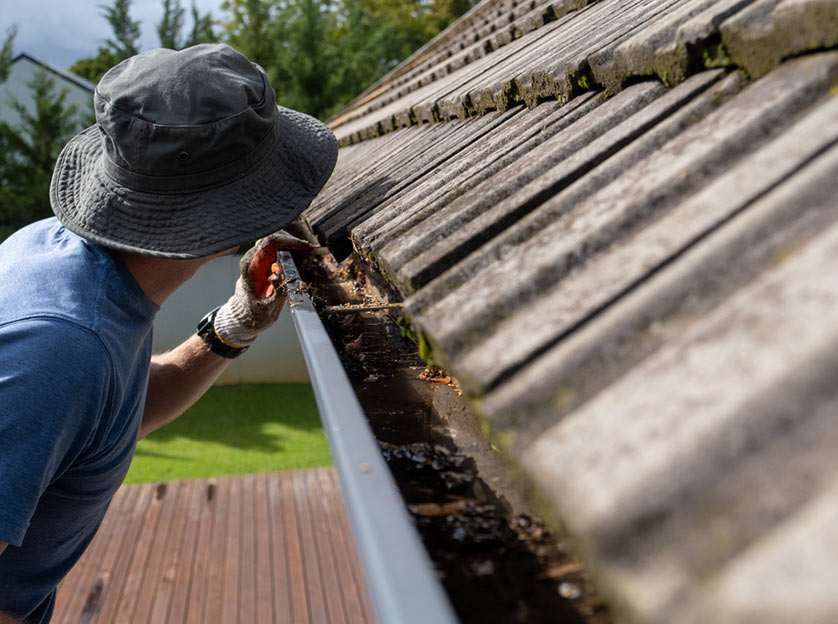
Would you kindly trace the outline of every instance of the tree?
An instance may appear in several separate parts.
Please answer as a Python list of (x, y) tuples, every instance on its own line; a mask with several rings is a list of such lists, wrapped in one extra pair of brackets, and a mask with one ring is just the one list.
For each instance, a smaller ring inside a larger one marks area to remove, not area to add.
[(173, 49), (180, 49), (181, 32), (183, 27), (185, 12), (181, 5), (180, 0), (163, 0), (163, 15), (160, 22), (156, 25), (161, 47)]
[(218, 41), (218, 37), (214, 30), (214, 22), (211, 11), (204, 15), (200, 14), (196, 5), (195, 0), (192, 0), (191, 8), (191, 12), (193, 23), (192, 30), (185, 44), (186, 48), (187, 47), (203, 43), (213, 43)]
[(102, 76), (111, 68), (120, 62), (121, 59), (112, 51), (108, 48), (99, 46), (97, 56), (77, 60), (68, 70), (74, 74), (82, 77), (96, 84)]
[(54, 81), (45, 70), (40, 70), (29, 84), (35, 100), (35, 111), (31, 112), (17, 100), (12, 103), (21, 120), (15, 129), (5, 122), (0, 122), (0, 209), (0, 238), (4, 238), (16, 229), (35, 220), (52, 215), (49, 196), (49, 187), (53, 169), (60, 150), (79, 128), (80, 119), (77, 105), (66, 103), (67, 89), (58, 91)]
[(252, 61), (258, 63), (267, 70), (275, 65), (277, 48), (275, 39), (273, 35), (275, 7), (279, 4), (277, 0), (226, 0), (222, 3), (221, 10), (230, 12), (230, 18), (222, 23), (223, 29), (222, 40), (238, 50)]
[(97, 56), (81, 59), (70, 67), (70, 72), (87, 79), (96, 84), (104, 73), (123, 60), (138, 53), (138, 43), (140, 36), (140, 22), (131, 19), (130, 14), (131, 0), (114, 0), (113, 6), (100, 5), (101, 14), (110, 24), (114, 37), (105, 41), (105, 45), (98, 48)]
[(223, 21), (225, 41), (263, 66), (277, 89), (279, 102), (322, 119), (326, 118), (434, 36), (454, 19), (472, 6), (474, 0), (226, 0), (222, 7), (228, 14)]
[(4, 82), (7, 79), (11, 64), (14, 58), (13, 49), (14, 51), (14, 41), (18, 32), (18, 25), (14, 25), (7, 30), (7, 36), (0, 51), (0, 83)]
[(321, 0), (297, 0), (293, 2), (283, 2), (278, 5), (270, 31), (270, 37), (275, 43), (275, 55), (273, 61), (265, 66), (272, 83), (277, 89), (280, 102), (287, 107), (302, 111), (320, 118), (333, 99), (332, 65), (333, 61), (326, 36), (334, 16), (329, 3)]
[(105, 43), (120, 61), (135, 55), (139, 53), (138, 42), (141, 34), (139, 21), (132, 20), (130, 14), (130, 8), (132, 0), (114, 0), (113, 6), (100, 5), (101, 13), (110, 24), (114, 35), (114, 39), (108, 39)]

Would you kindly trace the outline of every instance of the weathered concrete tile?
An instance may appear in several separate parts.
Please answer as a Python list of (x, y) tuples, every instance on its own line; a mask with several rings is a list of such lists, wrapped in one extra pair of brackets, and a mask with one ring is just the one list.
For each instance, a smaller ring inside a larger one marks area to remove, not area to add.
[(462, 378), (471, 380), (476, 387), (489, 388), (511, 371), (523, 365), (535, 355), (571, 331), (588, 317), (609, 304), (671, 258), (721, 224), (832, 144), (838, 142), (838, 98), (831, 99), (754, 153), (744, 159), (699, 192), (692, 194), (657, 221), (625, 241), (617, 242), (609, 249), (567, 276), (529, 305), (521, 307), (488, 332), (487, 336), (458, 357), (457, 370)]
[[(336, 208), (314, 225), (315, 232), (332, 247), (349, 246), (349, 233), (352, 226), (404, 188), (414, 183), (449, 160), (457, 153), (466, 149), (483, 134), (489, 132), (504, 121), (503, 116), (484, 116), (465, 121), (426, 127), (425, 139), (414, 152), (399, 154), (398, 158), (381, 163), (382, 170), (389, 172), (388, 177), (392, 184), (383, 194), (377, 194), (362, 202), (357, 200), (353, 202), (351, 211), (345, 209), (345, 205)], [(369, 179), (364, 181), (369, 184)]]
[(411, 105), (419, 102), (431, 95), (437, 88), (434, 83), (410, 93), (406, 96), (368, 114), (360, 116), (339, 126), (332, 126), (335, 135), (339, 142), (351, 138), (378, 124), (384, 123), (394, 126), (395, 115), (404, 115), (405, 111), (409, 111)]
[[(463, 118), (474, 111), (482, 114), (490, 110), (504, 110), (517, 101), (523, 101), (532, 107), (544, 99), (555, 98), (567, 100), (580, 88), (576, 83), (584, 78), (590, 55), (618, 40), (621, 32), (629, 31), (678, 0), (604, 0), (535, 29), (520, 28), (520, 38), (489, 55), (482, 56), (484, 47), (459, 53), (446, 69), (446, 73), (427, 84), (434, 69), (429, 69), (409, 87), (384, 97), (397, 99), (382, 107), (368, 105), (366, 116), (336, 127), (340, 140), (363, 130), (362, 124), (373, 125), (372, 134), (422, 121), (428, 122), (440, 117), (444, 119)], [(536, 11), (544, 24), (544, 12), (539, 7)]]
[(432, 121), (438, 118), (442, 119), (463, 118), (467, 116), (464, 108), (455, 103), (445, 108), (445, 112), (441, 113), (437, 107), (438, 102), (454, 94), (460, 90), (463, 83), (476, 79), (496, 65), (502, 65), (510, 54), (514, 52), (514, 47), (510, 49), (496, 52), (482, 57), (473, 62), (454, 69), (444, 77), (425, 88), (400, 101), (404, 104), (402, 115), (406, 114), (418, 121)]
[[(438, 65), (446, 58), (452, 56), (461, 49), (459, 40), (469, 32), (474, 30), (484, 21), (483, 14), (499, 11), (504, 14), (508, 11), (511, 3), (506, 0), (490, 0), (481, 3), (459, 19), (436, 37), (427, 43), (374, 84), (369, 87), (348, 104), (345, 109), (330, 121), (333, 128), (339, 127), (347, 120), (367, 114), (381, 105), (373, 103), (385, 94), (398, 90), (418, 76)], [(367, 107), (372, 104), (372, 108)]]
[(396, 153), (400, 146), (397, 142), (389, 140), (388, 136), (381, 139), (359, 143), (339, 149), (335, 172), (319, 195), (305, 213), (306, 217), (311, 220), (317, 220), (322, 213), (332, 204), (346, 193), (351, 192), (351, 186), (357, 183), (358, 178), (362, 173), (366, 173), (366, 166), (373, 155), (381, 155), (389, 153)]
[[(376, 256), (385, 245), (405, 235), (420, 223), (434, 219), (437, 212), (464, 195), (568, 126), (586, 115), (601, 103), (602, 99), (589, 92), (562, 106), (555, 102), (545, 104), (531, 111), (526, 111), (510, 120), (447, 163), (444, 169), (436, 171), (399, 197), (394, 199), (393, 203), (370, 219), (359, 224), (351, 233), (358, 249), (370, 250)], [(395, 277), (395, 270), (388, 275)]]
[[(479, 42), (467, 50), (459, 52), (454, 60), (449, 59), (445, 74), (428, 83), (432, 69), (426, 69), (427, 75), (420, 79), (424, 86), (415, 85), (401, 89), (394, 101), (392, 93), (382, 96), (389, 104), (369, 104), (361, 117), (346, 116), (346, 122), (333, 127), (340, 141), (348, 142), (359, 133), (376, 133), (418, 122), (431, 122), (439, 116), (445, 119), (464, 118), (472, 111), (504, 110), (520, 97), (532, 107), (539, 101), (555, 96), (567, 100), (576, 89), (569, 75), (575, 76), (580, 63), (584, 63), (585, 50), (578, 50), (561, 88), (548, 93), (544, 88), (537, 95), (529, 88), (521, 89), (519, 84), (512, 81), (520, 71), (531, 69), (534, 63), (543, 62), (546, 53), (558, 54), (557, 46), (573, 45), (587, 28), (585, 21), (580, 28), (565, 28), (560, 39), (548, 39), (554, 31), (560, 30), (561, 25), (544, 18), (542, 13), (542, 27), (530, 30), (521, 29), (519, 38), (493, 53), (482, 56), (485, 45)], [(631, 5), (651, 0), (604, 0), (613, 4), (610, 11), (598, 11), (600, 23), (595, 26), (603, 30), (614, 21), (613, 12)], [(548, 16), (562, 10), (552, 5), (544, 10)], [(563, 4), (564, 9), (582, 7), (585, 2)], [(588, 33), (584, 37), (587, 42), (596, 44), (597, 38)], [(566, 21), (572, 18), (571, 14), (562, 18)], [(544, 44), (538, 48), (537, 41)]]
[[(758, 274), (791, 258), (817, 234), (835, 223), (837, 206), (833, 200), (836, 183), (834, 173), (838, 155), (834, 147), (778, 187), (705, 237), (651, 272), (643, 280), (620, 293), (620, 298), (584, 316), (569, 334), (499, 384), (481, 401), (481, 409), (493, 429), (508, 436), (510, 453), (519, 457), (525, 448), (556, 422), (618, 381), (668, 342), (678, 340), (696, 321), (713, 312), (724, 300), (753, 281)], [(710, 186), (691, 202), (693, 207), (709, 193), (732, 193), (734, 198), (751, 195), (761, 185), (754, 172), (747, 173), (744, 165)], [(637, 239), (635, 247), (650, 244), (653, 250), (667, 245), (663, 224)], [(683, 226), (693, 230), (703, 217), (695, 214)], [(617, 249), (613, 261), (626, 260), (627, 254)], [(723, 213), (726, 200), (719, 197), (715, 201), (719, 202)], [(754, 156), (753, 164), (760, 163), (761, 156)], [(735, 188), (740, 183), (747, 187), (740, 191)], [(757, 178), (753, 181), (743, 179), (743, 175)]]
[[(447, 45), (442, 41), (427, 50), (422, 63), (415, 67), (400, 80), (394, 81), (384, 89), (380, 89), (374, 98), (366, 98), (358, 101), (358, 109), (345, 113), (331, 124), (336, 130), (347, 123), (367, 116), (421, 88), (433, 84), (447, 75), (476, 61), (498, 47), (490, 44), (487, 40), (504, 24), (514, 33), (513, 38), (518, 38), (536, 29), (552, 19), (553, 11), (548, 0), (540, 0), (514, 6), (510, 1), (497, 8), (494, 17), (485, 19), (483, 26), (462, 32), (455, 42), (447, 38)], [(433, 120), (433, 109), (424, 105), (412, 113), (421, 121)], [(445, 108), (444, 118), (464, 117), (464, 108), (451, 107), (449, 103)], [(405, 125), (410, 116), (408, 105), (396, 114), (400, 125)], [(444, 93), (445, 85), (438, 85), (440, 92)], [(488, 12), (491, 7), (485, 7), (483, 12)], [(483, 70), (474, 70), (478, 73)]]
[[(628, 535), (600, 545), (609, 558), (608, 573), (611, 582), (632, 594), (639, 620), (650, 622), (741, 622), (742, 612), (718, 601), (718, 587), (727, 585), (728, 568), (741, 568), (740, 560), (750, 558), (749, 551), (762, 549), (765, 542), (775, 542), (789, 523), (798, 523), (797, 514), (838, 482), (838, 456), (834, 451), (838, 438), (834, 417), (838, 404), (837, 388), (824, 376), (838, 371), (838, 363), (834, 352), (817, 354), (802, 374), (792, 373), (784, 385), (787, 394), (778, 401), (776, 394), (747, 403), (748, 416), (719, 431), (711, 449), (706, 443), (699, 453), (685, 455), (678, 464), (677, 472), (689, 475), (663, 514), (650, 511), (641, 524), (627, 523)], [(740, 577), (742, 596), (756, 608), (755, 594), (786, 593), (777, 585), (787, 582), (772, 571), (774, 583), (749, 568), (749, 578)], [(794, 584), (797, 591), (814, 580), (801, 578)], [(821, 566), (821, 575), (830, 568)], [(750, 621), (772, 621), (764, 618)]]
[(608, 90), (612, 92), (618, 91), (626, 81), (635, 76), (657, 75), (664, 83), (671, 86), (687, 78), (690, 63), (702, 65), (705, 61), (700, 57), (718, 36), (718, 24), (755, 0), (687, 0), (656, 16), (612, 46), (590, 56), (589, 61), (593, 77)]
[[(613, 548), (618, 536), (630, 535), (633, 528), (678, 508), (682, 491), (698, 490), (713, 467), (706, 459), (718, 456), (720, 442), (743, 448), (743, 436), (756, 438), (795, 415), (795, 406), (785, 396), (798, 396), (801, 388), (817, 388), (820, 395), (834, 394), (838, 327), (830, 315), (838, 301), (838, 281), (829, 277), (838, 255), (838, 228), (833, 227), (808, 243), (800, 253), (761, 277), (634, 368), (629, 373), (543, 434), (521, 456), (522, 462), (560, 509), (571, 511), (564, 516), (570, 530), (600, 554), (603, 543)], [(658, 596), (654, 587), (644, 602), (640, 616), (651, 621), (665, 621), (669, 595)], [(618, 585), (611, 590), (625, 593), (631, 586)], [(689, 472), (692, 466), (703, 466), (703, 470)]]
[[(496, 65), (492, 70), (461, 86), (454, 97), (463, 102), (479, 114), (489, 110), (502, 110), (514, 102), (525, 102), (531, 109), (540, 101), (555, 97), (563, 102), (568, 100), (579, 90), (570, 88), (559, 93), (541, 94), (538, 99), (528, 98), (529, 93), (519, 91), (516, 76), (553, 54), (562, 54), (557, 48), (571, 41), (567, 23), (582, 15), (573, 13), (543, 28), (529, 33), (515, 40), (503, 50), (515, 48), (515, 54), (509, 56), (503, 64)], [(447, 99), (442, 99), (438, 105), (442, 108), (448, 105)]]
[[(517, 98), (532, 108), (545, 99), (556, 98), (564, 102), (581, 89), (591, 86), (582, 82), (583, 75), (587, 69), (586, 55), (596, 50), (599, 43), (609, 40), (609, 25), (613, 25), (620, 15), (631, 9), (637, 2), (629, 0), (606, 0), (596, 4), (585, 6), (577, 12), (568, 13), (558, 19), (549, 38), (542, 40), (541, 46), (529, 48), (522, 54), (505, 70), (504, 74), (470, 89), (469, 95), (476, 107), (490, 107), (495, 105), (496, 98), (507, 90), (513, 90)], [(548, 71), (552, 72), (548, 80)]]
[[(433, 220), (424, 221), (383, 247), (377, 255), (382, 266), (388, 267), (399, 288), (406, 293), (412, 292), (532, 210), (546, 198), (577, 179), (620, 146), (609, 142), (603, 145), (597, 139), (618, 124), (633, 116), (666, 90), (658, 82), (648, 82), (634, 87), (621, 97), (609, 100), (550, 139), (538, 145), (469, 192), (444, 207)], [(572, 161), (563, 171), (563, 175), (549, 176), (558, 165)]]
[(757, 78), (779, 65), (781, 60), (804, 52), (838, 45), (838, 7), (834, 0), (761, 0), (723, 22), (720, 28), (723, 43), (736, 64), (744, 68), (751, 77)]
[[(310, 224), (321, 223), (336, 214), (335, 204), (344, 202), (345, 198), (355, 190), (378, 184), (385, 179), (393, 181), (387, 189), (395, 185), (398, 174), (409, 175), (405, 169), (394, 171), (392, 167), (394, 160), (432, 148), (434, 142), (458, 129), (460, 123), (415, 126), (345, 148), (340, 149), (338, 162), (330, 179), (324, 188), (304, 215)], [(342, 157), (344, 153), (353, 150), (351, 159)]]
[[(446, 76), (486, 56), (486, 46), (478, 42), (444, 59), (441, 63), (430, 68), (423, 73), (412, 79), (410, 83), (393, 95), (393, 99), (400, 98), (422, 87), (437, 82)], [(438, 89), (445, 88), (441, 85), (437, 85)], [(459, 117), (455, 114), (448, 117)]]
[(524, 143), (533, 136), (551, 132), (550, 118), (566, 116), (567, 110), (561, 110), (557, 103), (548, 104), (535, 110), (522, 112), (520, 108), (506, 113), (508, 120), (488, 134), (483, 136), (467, 149), (461, 151), (446, 162), (446, 166), (439, 169), (393, 196), (386, 206), (378, 210), (353, 227), (351, 235), (357, 248), (366, 251), (376, 251), (384, 241), (397, 236), (415, 226), (417, 222), (432, 217), (434, 205), (438, 203), (439, 197), (448, 193), (459, 195), (476, 184), (473, 180), (475, 176), (489, 176), (488, 169), (499, 169), (506, 158), (507, 152), (515, 150), (516, 143)]
[[(479, 37), (444, 60), (445, 66), (429, 65), (411, 77), (408, 83), (381, 95), (363, 108), (361, 117), (356, 113), (335, 126), (340, 138), (352, 136), (359, 131), (357, 125), (365, 123), (382, 128), (372, 130), (372, 134), (420, 121), (431, 121), (438, 115), (445, 119), (462, 118), (472, 111), (504, 110), (514, 101), (523, 101), (532, 106), (547, 98), (568, 99), (578, 88), (577, 81), (584, 84), (589, 63), (595, 79), (614, 92), (631, 76), (656, 74), (670, 84), (685, 79), (691, 57), (706, 52), (701, 46), (714, 44), (717, 24), (753, 0), (605, 0), (595, 5), (586, 7), (584, 2), (537, 6), (523, 17), (528, 25), (517, 25), (514, 36), (525, 39), (503, 55), (494, 53), (484, 57), (487, 42)], [(549, 24), (550, 32), (544, 32), (543, 24), (560, 15), (559, 24)], [(568, 15), (567, 9), (582, 9)], [(477, 59), (487, 61), (478, 66)]]
[[(435, 140), (440, 140), (456, 131), (456, 124), (446, 126), (438, 125), (422, 127), (411, 127), (401, 133), (392, 133), (375, 140), (363, 142), (356, 147), (365, 147), (352, 162), (346, 162), (329, 181), (317, 200), (304, 214), (304, 218), (314, 232), (320, 236), (324, 234), (323, 225), (337, 214), (347, 218), (352, 214), (363, 211), (379, 203), (390, 189), (399, 183), (400, 176), (406, 175), (406, 169), (392, 169), (390, 165), (410, 163), (433, 146)], [(379, 158), (370, 166), (364, 166), (365, 158), (373, 153)], [(322, 242), (331, 246), (335, 242), (325, 237)], [(341, 175), (341, 170), (347, 170), (348, 176)]]
[(528, 59), (512, 72), (517, 90), (523, 100), (529, 105), (534, 105), (542, 99), (552, 97), (564, 98), (580, 86), (587, 87), (588, 58), (600, 50), (607, 48), (651, 17), (673, 4), (678, 0), (605, 0), (566, 17), (573, 17), (555, 40), (555, 48), (548, 54), (542, 53)]
[(486, 183), (487, 188), (477, 187), (470, 195), (447, 207), (441, 217), (418, 226), (381, 251), (381, 255), (394, 271), (396, 277), (391, 277), (404, 292), (411, 292), (422, 286), (469, 253), (535, 208), (546, 199), (575, 181), (615, 152), (621, 149), (719, 78), (719, 73), (708, 72), (695, 78), (682, 88), (669, 92), (653, 105), (647, 106), (653, 97), (666, 92), (657, 82), (648, 82), (630, 87), (627, 92), (607, 101), (599, 109), (565, 132), (552, 143), (533, 150), (518, 164), (509, 167)]
[[(428, 147), (428, 143), (440, 136), (451, 132), (454, 127), (434, 126), (410, 128), (399, 134), (388, 135), (353, 146), (344, 157), (339, 151), (338, 161), (333, 175), (316, 200), (305, 214), (310, 223), (319, 223), (335, 211), (335, 203), (343, 204), (347, 195), (355, 195), (366, 187), (392, 177), (392, 173), (387, 166), (392, 160), (409, 156)], [(373, 155), (378, 157), (373, 166), (368, 166)], [(349, 175), (342, 175), (344, 170)]]
[[(665, 121), (601, 164), (562, 192), (568, 207), (583, 202), (622, 175), (625, 171), (651, 155), (672, 139), (722, 105), (741, 89), (745, 81), (740, 75), (734, 74), (727, 77), (678, 111)], [(540, 209), (527, 217), (446, 270), (410, 296), (406, 301), (407, 311), (412, 317), (418, 317), (439, 300), (462, 286), (500, 256), (508, 249), (525, 242), (536, 232), (550, 226), (558, 215), (567, 211), (566, 205), (559, 205), (556, 212)]]
[[(817, 378), (829, 371), (813, 369), (811, 364), (834, 352), (838, 337), (833, 311), (838, 300), (838, 281), (831, 278), (838, 251), (838, 228), (832, 227), (807, 243), (804, 248), (745, 288), (669, 343), (533, 442), (522, 458), (561, 504), (575, 510), (572, 522), (577, 534), (604, 538), (630, 519), (641, 516), (646, 507), (666, 503), (665, 485), (681, 486), (660, 474), (679, 464), (679, 457), (694, 457), (697, 448), (722, 427), (760, 416), (739, 413), (749, 399), (765, 396), (781, 397), (784, 382), (792, 383), (796, 370)], [(557, 456), (579, 468), (570, 474), (554, 461)], [(653, 491), (641, 493), (651, 483), (658, 482)], [(631, 426), (615, 426), (627, 419)]]
[[(562, 204), (563, 198), (561, 193), (537, 210), (561, 215), (546, 227), (530, 230), (532, 236), (481, 268), (480, 276), (469, 280), (468, 286), (451, 291), (425, 312), (417, 322), (451, 359), (468, 346), (476, 332), (482, 333), (510, 314), (512, 310), (553, 284), (602, 249), (657, 217), (704, 184), (713, 175), (724, 170), (726, 164), (757, 145), (762, 137), (778, 130), (787, 119), (811, 103), (812, 99), (826, 92), (838, 72), (838, 53), (809, 58), (787, 65), (751, 86), (729, 103), (667, 145), (586, 201), (567, 210)], [(493, 297), (494, 287), (508, 272), (510, 265), (515, 267), (518, 281), (508, 289), (508, 298)], [(532, 228), (526, 217), (515, 227)]]
[(833, 570), (838, 559), (838, 489), (834, 485), (801, 507), (797, 514), (739, 556), (728, 568), (709, 583), (703, 603), (696, 606), (689, 619), (689, 623), (716, 622), (720, 624), (751, 622), (769, 624), (784, 624), (790, 622), (804, 622), (808, 624), (827, 624), (835, 622), (838, 617), (838, 594), (834, 590), (834, 577), (828, 572)]
[(521, 55), (530, 52), (532, 47), (549, 38), (558, 27), (555, 23), (551, 23), (518, 39), (473, 63), (464, 67), (437, 83), (437, 90), (411, 106), (412, 113), (418, 119), (432, 118), (436, 112), (443, 118), (461, 117), (467, 114), (467, 106), (471, 106), (466, 96), (478, 85), (491, 84), (493, 80), (507, 78), (511, 75), (510, 65)]
[(549, 3), (550, 7), (556, 18), (560, 18), (571, 12), (580, 10), (589, 4), (593, 4), (599, 0), (555, 0)]

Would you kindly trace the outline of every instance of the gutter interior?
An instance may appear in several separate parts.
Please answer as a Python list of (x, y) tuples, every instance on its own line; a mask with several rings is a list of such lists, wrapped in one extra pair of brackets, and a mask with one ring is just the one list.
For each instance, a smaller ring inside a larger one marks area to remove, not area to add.
[[(354, 253), (340, 263), (323, 247), (317, 247), (315, 253), (297, 263), (303, 280), (310, 285), (312, 299), (345, 368), (375, 436), (457, 615), (464, 624), (489, 622), (520, 623), (556, 622), (602, 624), (613, 621), (585, 571), (518, 496), (504, 462), (482, 433), (480, 425), (454, 382), (445, 383), (445, 372), (427, 370), (413, 341), (405, 337), (399, 321), (400, 307), (350, 312), (327, 310), (336, 306), (377, 306), (400, 301), (399, 296)], [(292, 232), (316, 244), (313, 234), (297, 223)]]

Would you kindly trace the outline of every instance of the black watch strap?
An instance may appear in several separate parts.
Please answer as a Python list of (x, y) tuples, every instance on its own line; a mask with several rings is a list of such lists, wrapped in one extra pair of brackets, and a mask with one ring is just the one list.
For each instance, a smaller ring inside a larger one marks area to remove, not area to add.
[(197, 326), (197, 335), (201, 337), (213, 353), (229, 359), (236, 358), (247, 350), (250, 346), (235, 346), (225, 342), (216, 332), (214, 326), (214, 321), (217, 313), (221, 306), (214, 309), (201, 319)]

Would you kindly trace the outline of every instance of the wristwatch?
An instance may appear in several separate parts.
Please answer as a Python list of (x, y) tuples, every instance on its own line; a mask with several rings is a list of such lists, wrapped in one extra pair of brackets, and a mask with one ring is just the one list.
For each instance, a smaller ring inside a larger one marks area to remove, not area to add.
[(219, 336), (214, 327), (214, 321), (217, 313), (221, 306), (218, 306), (201, 319), (197, 326), (197, 335), (201, 337), (213, 353), (229, 359), (236, 358), (247, 350), (250, 346), (235, 346), (226, 342)]

